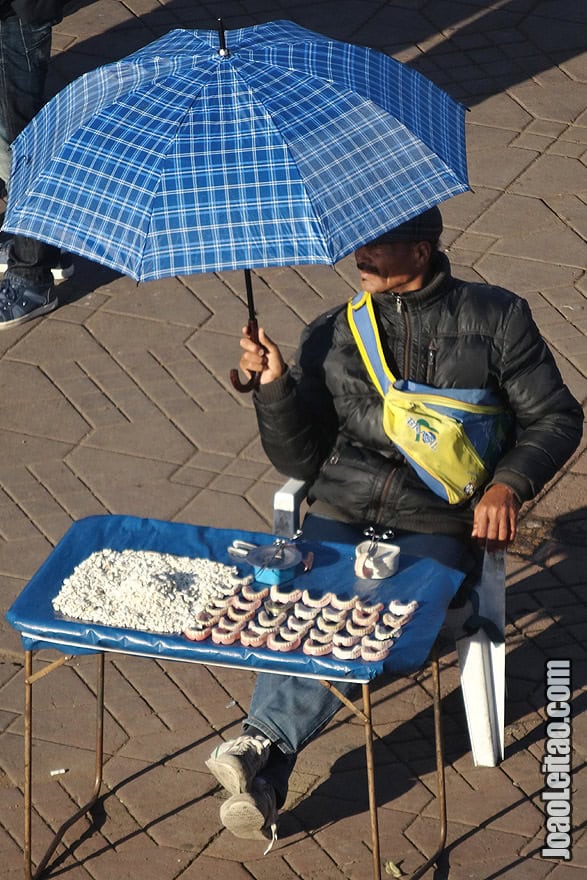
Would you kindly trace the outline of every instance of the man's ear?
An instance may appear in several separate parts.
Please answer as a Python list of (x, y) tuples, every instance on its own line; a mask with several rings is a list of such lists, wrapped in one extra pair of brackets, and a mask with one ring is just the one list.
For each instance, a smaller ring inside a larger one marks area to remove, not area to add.
[(419, 266), (423, 269), (430, 261), (433, 250), (432, 244), (427, 241), (420, 241), (415, 244), (414, 249), (414, 253)]

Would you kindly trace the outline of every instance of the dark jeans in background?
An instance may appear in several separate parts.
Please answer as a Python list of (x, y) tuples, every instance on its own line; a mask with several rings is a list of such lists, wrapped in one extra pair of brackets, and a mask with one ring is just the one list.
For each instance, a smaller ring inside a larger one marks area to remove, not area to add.
[[(45, 84), (50, 56), (51, 46), (52, 23), (27, 25), (14, 15), (0, 22), (0, 178), (8, 185), (10, 169), (10, 144), (43, 106)], [(58, 264), (59, 249), (28, 238), (16, 236), (8, 262), (9, 272), (30, 283), (42, 285), (50, 283), (52, 279), (50, 269)]]

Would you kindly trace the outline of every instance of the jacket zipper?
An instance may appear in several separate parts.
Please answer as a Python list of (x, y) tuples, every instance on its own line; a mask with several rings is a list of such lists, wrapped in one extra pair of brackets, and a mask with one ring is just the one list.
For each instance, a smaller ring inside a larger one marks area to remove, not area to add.
[(405, 329), (406, 327), (406, 336), (404, 354), (404, 364), (403, 379), (409, 379), (409, 353), (411, 342), (411, 326), (409, 318), (409, 315), (402, 305), (402, 298), (400, 294), (396, 294), (396, 312), (399, 314), (403, 314)]
[(428, 346), (426, 376), (426, 384), (431, 385), (435, 371), (437, 347), (435, 340), (431, 340)]
[(386, 478), (380, 495), (377, 512), (375, 518), (375, 524), (380, 525), (384, 508), (384, 504), (389, 494), (392, 482), (397, 472), (397, 467), (392, 467)]

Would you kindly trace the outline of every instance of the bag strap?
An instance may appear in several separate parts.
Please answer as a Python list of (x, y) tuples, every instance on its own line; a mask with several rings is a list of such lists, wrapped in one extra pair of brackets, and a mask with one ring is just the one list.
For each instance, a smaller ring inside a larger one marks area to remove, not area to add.
[(357, 293), (349, 302), (347, 308), (347, 317), (350, 328), (360, 353), (370, 377), (381, 396), (384, 397), (387, 390), (396, 380), (388, 366), (385, 359), (373, 306), (371, 294), (365, 291)]

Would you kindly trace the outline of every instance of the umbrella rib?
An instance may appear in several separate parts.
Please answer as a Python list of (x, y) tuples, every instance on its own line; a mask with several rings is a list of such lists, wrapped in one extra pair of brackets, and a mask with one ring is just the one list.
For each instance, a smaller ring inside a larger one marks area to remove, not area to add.
[[(235, 75), (244, 86), (253, 104), (262, 109), (264, 115), (270, 120), (275, 131), (279, 133), (280, 139), (292, 165), (296, 168), (299, 180), (303, 186), (304, 192), (309, 204), (311, 205), (314, 222), (320, 227), (324, 241), (329, 241), (328, 231), (325, 227), (323, 220), (320, 214), (317, 210), (312, 198), (304, 182), (304, 178), (301, 172), (297, 162), (291, 151), (290, 147), (282, 131), (276, 124), (274, 118), (267, 112), (263, 103), (257, 98), (246, 80), (239, 72), (236, 65), (233, 62), (232, 67)], [(331, 259), (331, 265), (335, 261)]]

